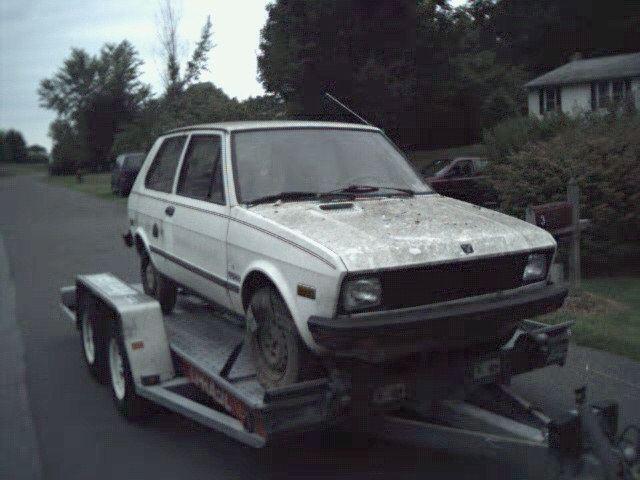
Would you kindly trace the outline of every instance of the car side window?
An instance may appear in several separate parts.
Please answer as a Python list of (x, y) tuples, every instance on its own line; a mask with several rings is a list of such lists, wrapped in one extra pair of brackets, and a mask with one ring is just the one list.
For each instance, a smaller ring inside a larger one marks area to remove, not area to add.
[(221, 137), (217, 135), (194, 135), (191, 139), (182, 166), (178, 183), (177, 194), (197, 199), (209, 201), (220, 204), (225, 204), (222, 177), (221, 146)]
[(166, 139), (161, 146), (150, 167), (145, 179), (145, 187), (154, 190), (170, 193), (172, 188), (174, 177), (186, 138), (186, 136), (177, 136)]
[(447, 176), (450, 177), (467, 177), (473, 175), (473, 168), (471, 160), (465, 160), (456, 163), (451, 169)]

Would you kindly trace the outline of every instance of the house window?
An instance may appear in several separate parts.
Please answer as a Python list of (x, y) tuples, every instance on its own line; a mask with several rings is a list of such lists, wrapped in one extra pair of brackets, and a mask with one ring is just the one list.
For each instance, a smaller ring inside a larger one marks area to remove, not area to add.
[(548, 88), (539, 90), (539, 113), (543, 114), (547, 112), (561, 111), (561, 88), (557, 87)]
[(618, 79), (595, 82), (591, 83), (591, 107), (593, 111), (601, 108), (606, 108), (610, 106), (612, 102), (615, 104), (620, 104), (627, 95), (630, 90), (630, 79), (626, 78), (627, 79)]
[(598, 95), (598, 101), (597, 103), (599, 108), (605, 108), (609, 105), (610, 99), (610, 93), (609, 95), (610, 87), (610, 82), (604, 81), (600, 81), (602, 82), (598, 82), (598, 89), (597, 87)]

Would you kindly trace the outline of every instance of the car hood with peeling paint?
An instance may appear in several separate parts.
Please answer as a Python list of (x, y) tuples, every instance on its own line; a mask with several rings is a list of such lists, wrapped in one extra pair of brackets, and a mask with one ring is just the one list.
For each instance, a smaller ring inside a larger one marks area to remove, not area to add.
[[(408, 198), (383, 198), (375, 197), (356, 200), (351, 207), (323, 210), (319, 202), (295, 202), (255, 206), (251, 208), (252, 212), (281, 225), (294, 234), (304, 237), (325, 247), (339, 256), (349, 271), (359, 271), (422, 264), (439, 263), (494, 256), (543, 248), (555, 248), (555, 241), (549, 233), (524, 221), (490, 210), (438, 195), (427, 195)], [(463, 251), (461, 244), (471, 244), (473, 252), (468, 254)]]

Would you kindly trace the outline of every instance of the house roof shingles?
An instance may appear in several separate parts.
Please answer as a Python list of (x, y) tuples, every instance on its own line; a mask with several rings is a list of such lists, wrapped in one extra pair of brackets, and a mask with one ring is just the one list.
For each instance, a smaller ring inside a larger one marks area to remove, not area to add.
[(573, 61), (536, 78), (525, 84), (525, 88), (531, 88), (562, 85), (618, 78), (636, 77), (640, 76), (640, 52), (635, 53)]

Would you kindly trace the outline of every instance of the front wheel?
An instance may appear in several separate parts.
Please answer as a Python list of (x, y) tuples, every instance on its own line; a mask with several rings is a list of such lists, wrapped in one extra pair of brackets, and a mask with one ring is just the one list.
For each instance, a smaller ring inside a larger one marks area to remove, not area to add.
[(144, 399), (136, 394), (135, 387), (127, 355), (119, 328), (115, 322), (113, 323), (108, 340), (108, 356), (109, 374), (112, 397), (117, 408), (126, 418), (132, 420), (141, 417), (145, 411), (145, 406)]
[(258, 379), (265, 388), (271, 388), (289, 385), (302, 380), (308, 370), (315, 364), (315, 360), (302, 341), (289, 311), (279, 293), (273, 287), (266, 287), (259, 290), (252, 296), (247, 313), (247, 323), (250, 328), (250, 344)]
[(141, 258), (141, 276), (144, 292), (148, 295), (154, 297), (160, 304), (163, 314), (170, 314), (175, 305), (177, 296), (177, 288), (175, 283), (157, 271), (146, 252), (143, 252)]

